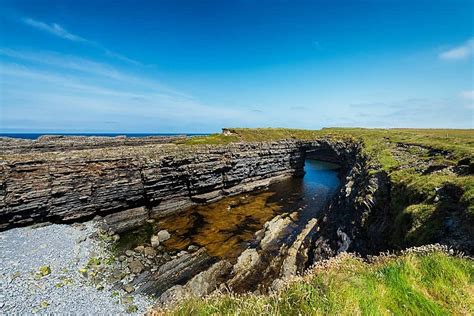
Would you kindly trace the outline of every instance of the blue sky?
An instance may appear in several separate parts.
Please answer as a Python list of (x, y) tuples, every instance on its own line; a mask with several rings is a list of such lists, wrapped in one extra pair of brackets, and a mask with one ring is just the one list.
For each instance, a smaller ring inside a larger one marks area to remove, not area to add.
[(318, 128), (332, 126), (474, 128), (474, 1), (251, 1), (48, 1), (0, 0), (0, 132), (215, 132), (226, 126)]

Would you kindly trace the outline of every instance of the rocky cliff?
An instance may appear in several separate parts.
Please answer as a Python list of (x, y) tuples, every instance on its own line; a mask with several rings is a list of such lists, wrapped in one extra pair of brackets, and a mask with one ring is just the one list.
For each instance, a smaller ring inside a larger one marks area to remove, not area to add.
[[(46, 145), (23, 141), (10, 147), (3, 143), (0, 165), (0, 229), (46, 221), (63, 222), (83, 220), (101, 214), (106, 229), (118, 233), (136, 228), (151, 218), (160, 218), (194, 205), (212, 202), (227, 196), (264, 188), (274, 181), (291, 176), (302, 176), (305, 158), (313, 158), (335, 162), (341, 165), (341, 188), (326, 210), (314, 218), (299, 220), (297, 212), (277, 216), (267, 223), (255, 236), (255, 242), (233, 262), (210, 257), (204, 250), (168, 262), (155, 273), (143, 272), (134, 286), (140, 291), (161, 296), (164, 304), (189, 294), (203, 296), (219, 288), (231, 289), (236, 292), (278, 290), (285, 283), (285, 279), (302, 272), (314, 262), (347, 251), (369, 254), (392, 248), (394, 213), (393, 200), (398, 197), (389, 173), (374, 164), (378, 162), (367, 155), (362, 141), (351, 138), (322, 137), (309, 140), (294, 139), (253, 142), (249, 141), (218, 145), (187, 145), (147, 140), (143, 142), (115, 140), (84, 140), (82, 145), (64, 145), (74, 141), (66, 139), (48, 139)], [(461, 194), (445, 185), (437, 189), (434, 199), (460, 205)], [(468, 250), (472, 248), (472, 240), (467, 233), (461, 238), (450, 232), (444, 240)]]
[(57, 222), (80, 220), (96, 215), (103, 215), (130, 210), (128, 218), (145, 217), (158, 217), (183, 209), (196, 203), (204, 203), (216, 200), (223, 196), (235, 194), (260, 188), (279, 178), (303, 173), (304, 155), (303, 144), (296, 141), (280, 141), (267, 143), (245, 143), (220, 146), (191, 146), (168, 144), (121, 145), (105, 143), (95, 145), (94, 148), (68, 150), (62, 146), (51, 146), (49, 150), (40, 152), (11, 149), (2, 152), (0, 167), (0, 229), (45, 221)]

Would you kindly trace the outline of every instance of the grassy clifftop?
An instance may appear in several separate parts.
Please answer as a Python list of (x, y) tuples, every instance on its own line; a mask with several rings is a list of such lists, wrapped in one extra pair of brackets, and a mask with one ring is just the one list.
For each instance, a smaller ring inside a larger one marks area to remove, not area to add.
[(397, 257), (391, 256), (381, 256), (368, 263), (352, 255), (345, 254), (318, 265), (305, 276), (294, 279), (280, 293), (266, 296), (248, 294), (241, 296), (228, 294), (212, 296), (201, 300), (188, 300), (170, 313), (174, 315), (339, 315), (445, 315), (453, 314), (464, 315), (474, 314), (474, 266), (472, 260), (451, 256), (439, 250), (431, 252), (409, 252)]
[(399, 142), (431, 147), (452, 151), (457, 156), (466, 156), (474, 154), (474, 129), (461, 130), (447, 129), (374, 129), (352, 128), (326, 128), (319, 130), (287, 129), (285, 128), (225, 128), (223, 133), (194, 137), (181, 142), (189, 145), (206, 144), (224, 144), (236, 142), (267, 141), (272, 141), (290, 139), (310, 140), (325, 137), (360, 140), (365, 142), (369, 149), (374, 150), (380, 145), (386, 145)]
[[(385, 237), (394, 249), (439, 242), (452, 244), (473, 251), (474, 238), (474, 130), (329, 128), (316, 131), (266, 128), (262, 129), (226, 129), (224, 133), (190, 139), (185, 144), (226, 144), (236, 142), (272, 141), (288, 139), (305, 140), (327, 138), (360, 142), (369, 162), (369, 173), (383, 173), (391, 184), (386, 207), (389, 211), (389, 222), (391, 227)], [(328, 315), (350, 314), (377, 315), (445, 315), (452, 314), (463, 315), (474, 314), (474, 264), (472, 259), (455, 257), (441, 251), (419, 253), (415, 251), (396, 256), (382, 256), (369, 263), (351, 255), (345, 255), (333, 259), (308, 272), (306, 276), (294, 280), (280, 293), (268, 296), (247, 295), (243, 296), (228, 294), (215, 296), (200, 300), (189, 300), (170, 313), (177, 315)]]
[(305, 140), (327, 138), (356, 141), (363, 144), (363, 150), (370, 162), (370, 173), (385, 172), (391, 181), (390, 206), (394, 223), (390, 238), (395, 247), (403, 247), (443, 241), (446, 225), (461, 228), (460, 234), (474, 235), (474, 130), (428, 129), (373, 129), (351, 128), (328, 128), (320, 130), (309, 130), (274, 128), (251, 129), (237, 128), (227, 128), (223, 133), (200, 137), (195, 137), (185, 141), (186, 145), (205, 144), (224, 144), (236, 142), (272, 141), (288, 139)]

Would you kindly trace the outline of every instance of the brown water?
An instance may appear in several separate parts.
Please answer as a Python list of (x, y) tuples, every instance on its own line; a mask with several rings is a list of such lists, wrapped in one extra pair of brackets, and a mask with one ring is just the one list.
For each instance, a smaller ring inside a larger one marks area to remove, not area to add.
[(145, 224), (141, 229), (121, 235), (117, 248), (120, 252), (143, 244), (149, 244), (151, 235), (163, 229), (168, 230), (172, 237), (163, 244), (168, 252), (185, 250), (191, 245), (205, 247), (210, 255), (222, 258), (235, 258), (254, 241), (254, 233), (263, 228), (264, 224), (279, 214), (297, 212), (298, 216), (293, 228), (297, 230), (299, 222), (306, 223), (309, 218), (313, 218), (325, 207), (339, 187), (338, 166), (333, 164), (314, 160), (306, 160), (305, 167), (305, 176), (301, 178), (290, 178), (271, 185), (267, 190), (225, 198), (213, 203), (193, 207), (183, 212), (161, 219), (155, 225)]
[(314, 160), (307, 160), (305, 164), (305, 176), (301, 178), (291, 178), (272, 185), (265, 191), (225, 198), (215, 203), (193, 207), (186, 211), (160, 220), (154, 230), (165, 229), (171, 233), (171, 238), (163, 244), (169, 250), (185, 250), (191, 245), (205, 247), (210, 255), (225, 258), (235, 258), (252, 242), (255, 232), (263, 228), (264, 224), (278, 214), (297, 211), (299, 219), (304, 220), (313, 217), (325, 207), (339, 186), (338, 171), (337, 165)]

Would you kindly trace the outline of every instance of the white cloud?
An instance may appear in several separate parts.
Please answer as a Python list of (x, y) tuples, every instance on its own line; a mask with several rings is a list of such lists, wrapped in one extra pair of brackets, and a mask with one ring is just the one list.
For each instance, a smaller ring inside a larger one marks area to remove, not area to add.
[(461, 97), (468, 100), (474, 100), (474, 90), (465, 90), (467, 91), (462, 91), (460, 94)]
[[(122, 132), (131, 131), (151, 131), (172, 132), (179, 128), (183, 131), (199, 132), (213, 130), (219, 127), (254, 120), (245, 112), (237, 109), (209, 106), (186, 94), (171, 88), (165, 87), (159, 82), (151, 78), (138, 78), (131, 74), (120, 71), (103, 64), (73, 56), (67, 56), (54, 53), (45, 54), (21, 53), (5, 49), (0, 51), (2, 55), (17, 59), (14, 63), (3, 60), (0, 63), (0, 77), (3, 82), (0, 104), (5, 105), (2, 109), (3, 120), (0, 129), (11, 130), (26, 128), (24, 123), (29, 119), (38, 121), (28, 128), (33, 129), (53, 129), (67, 131), (74, 128), (81, 131), (93, 131), (102, 130)], [(117, 121), (117, 124), (103, 125), (99, 122)]]
[(36, 52), (16, 50), (5, 48), (0, 48), (0, 54), (14, 59), (20, 61), (26, 61), (35, 65), (42, 65), (49, 66), (70, 72), (78, 72), (104, 78), (122, 82), (131, 85), (138, 85), (143, 88), (166, 92), (167, 93), (180, 95), (185, 98), (187, 96), (156, 81), (156, 80), (139, 77), (118, 70), (114, 67), (107, 64), (94, 61), (85, 58), (45, 51)]
[(444, 60), (460, 60), (465, 59), (472, 55), (474, 51), (474, 38), (472, 38), (467, 41), (461, 45), (450, 49), (439, 54), (439, 58), (443, 59)]
[(81, 37), (76, 35), (69, 32), (60, 25), (55, 23), (49, 24), (29, 18), (24, 18), (23, 21), (26, 24), (39, 30), (44, 31), (59, 37), (73, 41), (80, 42), (89, 42), (89, 41)]
[[(473, 120), (473, 116), (472, 107), (466, 104), (457, 97), (453, 96), (446, 98), (413, 98), (397, 100), (373, 102), (351, 104), (347, 113), (343, 118), (345, 119), (350, 118), (351, 120), (347, 122), (341, 122), (346, 126), (374, 127), (397, 128), (395, 127), (432, 128), (472, 128)], [(337, 115), (333, 117), (336, 120), (342, 118)], [(331, 125), (340, 125), (339, 121), (336, 121), (336, 123)]]
[(105, 49), (105, 54), (110, 57), (116, 58), (116, 59), (127, 62), (134, 65), (141, 65), (141, 63), (135, 60), (129, 58), (121, 54)]
[(75, 42), (79, 42), (84, 43), (97, 48), (103, 51), (105, 55), (134, 65), (143, 65), (139, 62), (123, 55), (110, 50), (99, 43), (92, 41), (77, 35), (73, 34), (60, 25), (55, 23), (50, 24), (30, 18), (23, 18), (21, 21), (27, 25), (39, 30), (46, 32), (61, 38), (69, 40)]

